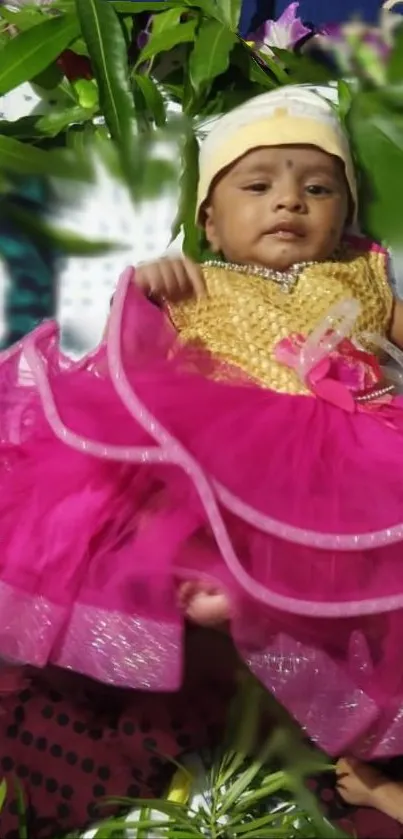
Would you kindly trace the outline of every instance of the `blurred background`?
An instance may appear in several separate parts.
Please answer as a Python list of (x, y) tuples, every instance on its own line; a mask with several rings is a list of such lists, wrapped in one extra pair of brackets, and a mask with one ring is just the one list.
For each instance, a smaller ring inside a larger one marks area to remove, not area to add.
[[(135, 207), (123, 185), (103, 172), (96, 186), (87, 189), (85, 195), (71, 202), (54, 221), (90, 239), (109, 240), (127, 245), (127, 250), (120, 250), (101, 256), (60, 258), (47, 260), (45, 255), (42, 270), (52, 275), (55, 287), (55, 312), (60, 322), (64, 349), (74, 355), (80, 354), (95, 345), (101, 336), (112, 295), (120, 273), (128, 265), (155, 258), (164, 253), (169, 245), (171, 224), (175, 214), (177, 197), (173, 194)], [(0, 99), (0, 119), (14, 120), (32, 113), (44, 105), (30, 85), (26, 84)], [(19, 335), (7, 335), (6, 322), (6, 295), (9, 279), (7, 261), (0, 261), (0, 341), (7, 344)], [(30, 286), (34, 255), (28, 253), (25, 264), (21, 268), (20, 283), (24, 284), (24, 270), (27, 292)], [(34, 309), (39, 303), (32, 298), (32, 320), (40, 318), (41, 312)], [(20, 297), (16, 304), (24, 307), (24, 316), (26, 316), (24, 296)], [(50, 99), (46, 104), (49, 111), (58, 104)], [(27, 317), (27, 327), (32, 325)]]

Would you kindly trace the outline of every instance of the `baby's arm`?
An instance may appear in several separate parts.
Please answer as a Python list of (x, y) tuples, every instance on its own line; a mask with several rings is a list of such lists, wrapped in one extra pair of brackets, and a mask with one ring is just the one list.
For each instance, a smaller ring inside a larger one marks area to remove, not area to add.
[(391, 339), (395, 345), (402, 349), (403, 349), (403, 301), (396, 299), (394, 305), (394, 306), (391, 324), (390, 335)]

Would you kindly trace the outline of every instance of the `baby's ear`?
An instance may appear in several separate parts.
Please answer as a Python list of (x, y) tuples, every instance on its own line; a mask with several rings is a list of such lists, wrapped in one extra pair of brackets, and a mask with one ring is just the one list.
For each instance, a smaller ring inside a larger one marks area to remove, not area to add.
[(212, 253), (217, 253), (221, 251), (220, 242), (215, 222), (215, 215), (213, 207), (211, 205), (204, 207), (204, 226), (205, 236)]

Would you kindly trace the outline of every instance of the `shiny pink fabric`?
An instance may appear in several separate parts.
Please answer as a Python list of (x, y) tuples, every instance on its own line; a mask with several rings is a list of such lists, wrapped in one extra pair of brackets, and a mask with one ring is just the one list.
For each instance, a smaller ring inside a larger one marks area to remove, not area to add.
[[(318, 398), (278, 394), (220, 370), (220, 382), (212, 378), (219, 364), (196, 348), (180, 346), (165, 316), (134, 289), (131, 269), (123, 275), (116, 293), (107, 343), (77, 364), (60, 355), (56, 325), (48, 322), (2, 356), (0, 371), (0, 528), (0, 657), (41, 666), (48, 661), (117, 684), (152, 690), (175, 690), (181, 682), (182, 620), (176, 601), (177, 580), (191, 576), (211, 578), (227, 588), (233, 606), (233, 636), (246, 662), (326, 750), (335, 753), (349, 749), (361, 755), (382, 756), (403, 752), (403, 658), (400, 647), (403, 634), (403, 401), (395, 398), (385, 418), (381, 411), (349, 413)], [(30, 378), (20, 372), (22, 356)]]

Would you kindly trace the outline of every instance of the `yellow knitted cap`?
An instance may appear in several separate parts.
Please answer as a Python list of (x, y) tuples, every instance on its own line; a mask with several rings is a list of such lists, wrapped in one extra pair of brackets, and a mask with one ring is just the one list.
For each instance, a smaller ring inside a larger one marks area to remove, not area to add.
[(340, 159), (344, 163), (346, 177), (354, 206), (354, 221), (357, 213), (357, 190), (353, 164), (347, 138), (333, 108), (328, 100), (314, 89), (302, 86), (287, 86), (255, 97), (218, 119), (200, 148), (199, 179), (196, 216), (200, 222), (200, 211), (209, 194), (210, 188), (217, 175), (252, 149), (268, 146), (282, 146), (300, 144), (312, 145)]

